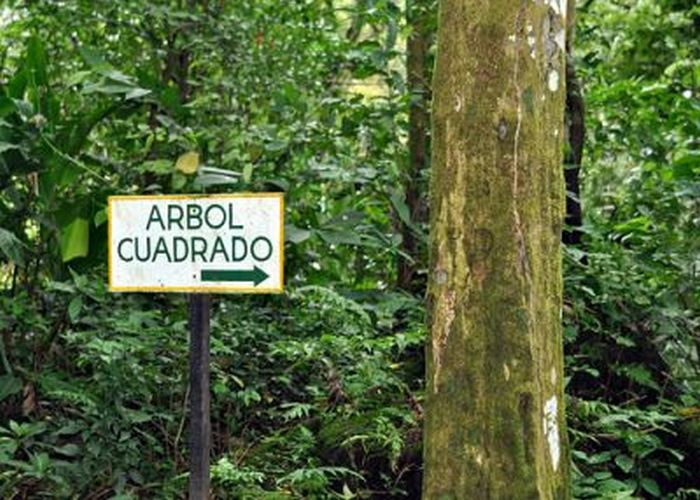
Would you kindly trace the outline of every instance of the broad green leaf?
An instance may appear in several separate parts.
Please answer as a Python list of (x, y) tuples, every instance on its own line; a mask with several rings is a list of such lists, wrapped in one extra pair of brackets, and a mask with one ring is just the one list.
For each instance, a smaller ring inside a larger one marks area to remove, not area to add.
[(365, 242), (359, 234), (351, 230), (324, 230), (318, 230), (318, 233), (326, 243), (336, 245), (340, 244), (361, 245), (365, 244)]
[(179, 191), (187, 185), (187, 176), (180, 172), (174, 172), (172, 178), (170, 181), (170, 185), (173, 191)]
[(71, 87), (76, 85), (81, 84), (87, 80), (94, 73), (91, 71), (77, 71), (67, 78), (66, 83), (65, 81), (66, 86)]
[(654, 379), (653, 375), (646, 366), (639, 364), (631, 364), (623, 366), (621, 371), (633, 381), (644, 386), (656, 389), (660, 389), (659, 385)]
[(675, 160), (673, 164), (673, 173), (675, 178), (680, 179), (692, 179), (696, 177), (700, 171), (700, 152), (695, 151), (691, 151)]
[(286, 149), (288, 145), (287, 141), (282, 140), (276, 139), (264, 145), (264, 150), (269, 152), (278, 153)]
[(32, 422), (18, 423), (11, 420), (9, 426), (12, 431), (17, 437), (21, 438), (25, 438), (38, 435), (43, 433), (46, 431), (47, 427), (46, 423), (41, 421), (36, 422)]
[(22, 98), (24, 95), (27, 83), (27, 73), (24, 68), (20, 68), (15, 74), (12, 78), (7, 86), (7, 95), (13, 98), (18, 99)]
[(8, 115), (16, 111), (16, 107), (14, 101), (9, 98), (4, 96), (0, 96), (0, 118)]
[(350, 500), (356, 498), (356, 496), (348, 486), (346, 482), (343, 485), (342, 494), (342, 498), (345, 499)]
[(107, 210), (108, 209), (104, 208), (95, 213), (93, 220), (94, 226), (98, 227), (105, 223), (108, 219), (108, 215)]
[(634, 460), (627, 455), (622, 454), (615, 457), (615, 462), (623, 472), (628, 473), (633, 469), (634, 465)]
[(297, 244), (302, 242), (308, 239), (311, 235), (312, 231), (305, 229), (299, 228), (292, 224), (287, 224), (284, 229), (285, 233), (285, 240)]
[[(600, 482), (596, 485), (597, 489), (600, 493), (627, 492), (631, 493), (630, 488), (623, 482), (613, 478), (609, 478)], [(616, 496), (613, 498), (620, 498), (622, 497)]]
[(129, 76), (119, 71), (112, 69), (100, 69), (99, 73), (109, 79), (118, 82), (126, 84), (130, 86), (134, 86), (134, 80)]
[(95, 93), (110, 95), (115, 94), (127, 94), (135, 88), (131, 85), (118, 83), (108, 83), (104, 81), (100, 81), (102, 82), (88, 84), (82, 89), (82, 93), (87, 95)]
[(173, 173), (171, 181), (171, 186), (174, 191), (180, 191), (187, 183), (187, 177), (183, 174), (177, 171)]
[(78, 318), (83, 306), (83, 300), (82, 296), (75, 296), (70, 302), (68, 308), (68, 315), (71, 322), (75, 323)]
[(199, 167), (199, 153), (191, 151), (181, 155), (177, 160), (175, 166), (176, 169), (181, 172), (188, 175), (195, 174)]
[(8, 397), (20, 392), (22, 388), (22, 384), (20, 379), (12, 375), (7, 374), (5, 375), (0, 375), (0, 402), (1, 402)]
[(254, 163), (259, 159), (262, 154), (264, 150), (263, 149), (260, 145), (254, 144), (255, 145), (250, 145), (247, 149), (248, 154), (250, 162)]
[(89, 224), (87, 220), (82, 218), (75, 218), (72, 222), (65, 226), (61, 230), (60, 247), (63, 262), (67, 262), (75, 258), (84, 257), (88, 254), (89, 246)]
[(652, 496), (657, 497), (661, 496), (661, 491), (659, 486), (657, 482), (651, 478), (645, 477), (641, 479), (640, 484), (643, 489)]
[(51, 459), (47, 453), (43, 452), (31, 456), (30, 461), (33, 469), (32, 473), (40, 476), (45, 474), (50, 469), (51, 465)]
[(391, 202), (399, 217), (402, 222), (406, 225), (410, 227), (412, 223), (411, 222), (409, 209), (405, 202), (402, 193), (397, 191), (393, 193), (390, 197)]
[(135, 424), (139, 424), (153, 420), (153, 415), (143, 411), (128, 409), (123, 410), (126, 417), (131, 423)]
[(73, 457), (77, 456), (80, 452), (80, 448), (76, 444), (72, 443), (69, 443), (62, 446), (53, 447), (54, 451), (59, 454), (68, 457)]
[(207, 187), (221, 185), (228, 185), (237, 183), (238, 179), (230, 177), (213, 174), (203, 175), (196, 178), (194, 183), (195, 187)]
[(147, 89), (139, 88), (134, 88), (134, 89), (126, 93), (125, 98), (127, 100), (137, 99), (137, 98), (145, 96), (151, 94), (151, 91)]
[(12, 458), (18, 447), (18, 442), (12, 438), (6, 437), (0, 437), (0, 461), (3, 463), (8, 463)]
[(32, 72), (32, 83), (37, 86), (46, 86), (48, 83), (47, 64), (47, 58), (43, 42), (37, 37), (32, 37), (29, 42), (27, 50), (26, 60), (27, 68)]
[(251, 180), (252, 176), (253, 168), (252, 164), (248, 163), (244, 166), (242, 174), (244, 182), (249, 183)]
[(55, 281), (49, 281), (46, 286), (48, 290), (56, 291), (66, 293), (75, 293), (76, 289), (72, 283)]
[(24, 263), (24, 252), (23, 254), (24, 245), (15, 235), (15, 234), (3, 228), (0, 228), (0, 251), (9, 260), (19, 264)]
[(80, 47), (79, 51), (85, 62), (94, 69), (98, 69), (109, 68), (110, 64), (106, 61), (100, 52), (90, 47), (84, 46)]

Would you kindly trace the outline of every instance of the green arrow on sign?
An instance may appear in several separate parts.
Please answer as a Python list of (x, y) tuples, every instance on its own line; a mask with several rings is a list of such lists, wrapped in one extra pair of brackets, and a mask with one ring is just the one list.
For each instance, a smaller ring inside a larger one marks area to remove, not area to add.
[(220, 269), (202, 270), (201, 273), (201, 280), (207, 282), (215, 281), (242, 282), (253, 282), (255, 286), (266, 280), (269, 276), (266, 272), (256, 266), (251, 270), (224, 270)]

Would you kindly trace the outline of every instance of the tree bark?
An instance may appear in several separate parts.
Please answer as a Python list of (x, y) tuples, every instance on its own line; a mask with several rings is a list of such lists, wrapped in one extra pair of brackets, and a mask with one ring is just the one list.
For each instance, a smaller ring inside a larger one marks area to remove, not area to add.
[(428, 51), (430, 47), (429, 20), (429, 2), (422, 0), (407, 0), (406, 9), (407, 24), (412, 28), (407, 41), (407, 85), (410, 96), (409, 110), (408, 165), (405, 184), (405, 201), (414, 228), (400, 222), (400, 228), (402, 236), (402, 250), (405, 255), (399, 255), (397, 284), (399, 288), (411, 292), (417, 292), (421, 285), (415, 283), (416, 272), (424, 261), (425, 245), (414, 232), (416, 227), (427, 220), (427, 213), (424, 192), (421, 185), (423, 173), (428, 168), (428, 129), (430, 121), (429, 112), (429, 69), (427, 61)]
[(562, 242), (568, 245), (581, 245), (583, 233), (580, 229), (582, 225), (582, 207), (580, 199), (580, 175), (585, 137), (585, 103), (581, 86), (577, 77), (572, 49), (575, 18), (573, 10), (574, 0), (568, 0), (571, 13), (567, 20), (566, 59), (566, 120), (568, 148), (565, 160), (566, 210), (566, 227), (562, 234)]
[(566, 155), (564, 167), (566, 190), (566, 215), (565, 219), (566, 227), (562, 234), (562, 242), (568, 245), (581, 245), (583, 234), (581, 230), (582, 222), (582, 207), (580, 197), (580, 175), (585, 134), (585, 111), (581, 88), (576, 73), (573, 61), (569, 59), (567, 63), (566, 73), (567, 95), (566, 102), (568, 150)]
[(565, 198), (562, 168), (564, 138), (566, 1), (554, 0), (443, 0), (440, 5), (437, 58), (433, 87), (430, 264), (428, 299), (430, 338), (427, 347), (427, 378), (424, 447), (424, 499), (446, 499), (569, 498), (569, 470), (563, 394), (562, 295), (560, 244)]

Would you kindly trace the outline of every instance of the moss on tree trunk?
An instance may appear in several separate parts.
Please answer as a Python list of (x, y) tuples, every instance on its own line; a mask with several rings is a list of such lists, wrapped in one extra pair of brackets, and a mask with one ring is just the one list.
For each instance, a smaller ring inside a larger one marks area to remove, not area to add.
[(559, 246), (565, 202), (562, 169), (566, 0), (443, 0), (440, 5), (437, 59), (433, 85), (433, 139), (431, 193), (431, 263), (428, 295), (431, 337), (427, 350), (424, 498), (446, 500), (488, 499), (569, 498), (568, 460), (563, 399), (563, 356), (561, 326), (562, 284)]

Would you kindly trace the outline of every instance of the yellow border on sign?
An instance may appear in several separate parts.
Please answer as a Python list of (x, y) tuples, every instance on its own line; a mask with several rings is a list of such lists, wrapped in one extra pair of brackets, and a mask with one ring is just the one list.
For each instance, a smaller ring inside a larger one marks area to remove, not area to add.
[[(119, 195), (109, 196), (107, 209), (108, 219), (108, 291), (113, 292), (166, 292), (205, 293), (271, 294), (283, 293), (284, 289), (284, 193), (259, 193), (181, 194), (163, 195)], [(218, 198), (280, 198), (280, 216), (279, 233), (280, 237), (279, 264), (280, 273), (279, 278), (280, 288), (251, 287), (203, 286), (186, 287), (178, 286), (165, 287), (167, 286), (132, 287), (128, 286), (120, 287), (113, 286), (112, 253), (112, 202), (116, 200), (172, 200), (195, 199), (215, 199)]]

